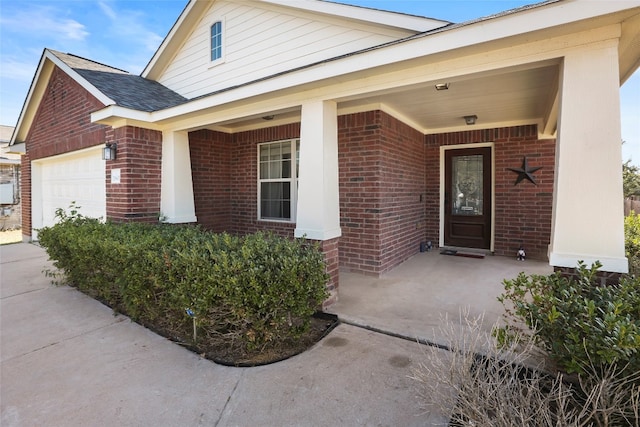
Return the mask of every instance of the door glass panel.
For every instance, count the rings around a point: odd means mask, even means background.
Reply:
[[[452,214],[457,215],[462,215],[475,216],[483,214],[483,155],[471,155],[469,156],[456,156],[452,158],[452,183],[451,194],[453,195]]]

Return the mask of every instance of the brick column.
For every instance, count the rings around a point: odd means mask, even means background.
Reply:
[[[623,273],[610,272],[604,271],[598,271],[594,277],[600,282],[599,285],[603,286],[607,286],[614,285],[619,283]],[[554,267],[554,272],[558,273],[562,276],[568,279],[576,279],[577,277],[576,269],[569,267]]]
[[[327,285],[327,289],[329,293],[329,297],[323,302],[323,309],[335,303],[338,299],[339,277],[339,238],[332,239],[319,242],[325,258],[326,270],[330,277]]]
[[[161,132],[130,126],[109,130],[107,137],[107,142],[117,142],[117,155],[116,160],[106,161],[106,204],[107,218],[111,220],[120,221],[157,222],[160,211],[160,179],[161,153]],[[114,177],[114,173],[119,173],[119,181]]]

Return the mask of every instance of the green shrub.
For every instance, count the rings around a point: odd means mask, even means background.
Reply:
[[[177,305],[190,309],[200,327],[211,333],[222,335],[237,334],[253,349],[266,346],[287,339],[296,338],[308,328],[311,317],[327,296],[326,286],[327,280],[322,253],[314,246],[303,240],[289,240],[270,234],[260,233],[239,237],[226,234],[210,235],[203,233],[204,239],[191,241],[188,245],[176,249],[170,260],[171,281],[176,286],[170,291]]]
[[[101,255],[104,250],[103,245],[98,242],[104,241],[105,227],[99,220],[85,217],[78,213],[76,205],[72,204],[68,215],[62,208],[55,211],[58,223],[55,227],[46,227],[38,231],[39,243],[47,249],[50,259],[54,260],[54,266],[65,273],[65,279],[70,282],[76,284],[79,289],[93,296],[113,304],[117,298],[110,283],[112,279],[104,270],[105,264],[101,260]]]
[[[195,226],[105,223],[79,215],[72,205],[70,215],[58,209],[58,224],[39,230],[40,244],[46,249],[56,268],[62,271],[68,283],[144,324],[158,324],[169,329],[194,327],[201,333],[239,340],[249,351],[277,345],[284,340],[296,339],[308,328],[311,317],[327,296],[326,285],[328,279],[321,250],[304,239],[291,240],[266,233],[259,233],[242,237],[209,233]]]
[[[624,222],[625,234],[625,252],[629,262],[629,274],[640,278],[640,214],[636,214],[635,212],[631,212],[631,214],[626,217]]]
[[[547,276],[520,274],[515,280],[504,280],[505,291],[498,299],[504,304],[512,324],[524,322],[530,329],[530,336],[560,367],[568,372],[585,373],[586,368],[604,369],[610,366],[618,366],[624,375],[640,371],[640,278],[625,277],[616,285],[600,286],[595,275],[601,264],[596,263],[590,269],[580,262],[576,278],[564,278],[558,273]]]

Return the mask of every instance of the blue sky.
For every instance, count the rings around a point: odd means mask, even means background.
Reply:
[[[0,124],[15,126],[44,47],[81,56],[135,73],[141,72],[187,3],[187,0],[0,0]],[[536,2],[537,1],[483,0],[344,0],[340,2],[381,9],[391,10],[455,22],[461,22]],[[623,146],[623,160],[632,159],[634,164],[640,165],[640,70],[636,72],[621,89],[622,137],[626,142]]]

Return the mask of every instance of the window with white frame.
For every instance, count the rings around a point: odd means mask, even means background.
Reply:
[[[258,148],[258,178],[258,207],[259,219],[266,220],[287,221],[291,222],[295,221],[295,211],[297,199],[297,195],[299,164],[299,139],[260,144]]]
[[[221,59],[223,54],[223,26],[222,21],[217,21],[211,26],[210,33],[210,60],[213,62]]]

